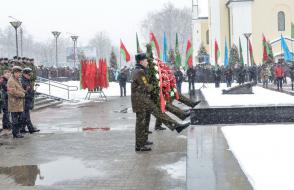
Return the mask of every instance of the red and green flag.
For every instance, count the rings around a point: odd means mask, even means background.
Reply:
[[[178,36],[176,32],[176,41],[175,50],[176,58],[175,63],[177,68],[180,68],[181,64],[181,56],[179,51],[179,47]]]
[[[186,53],[185,68],[183,69],[187,70],[188,66],[190,68],[192,68],[193,64],[192,66],[193,56],[193,51],[192,44],[190,40],[188,40],[187,44]]]
[[[269,54],[270,52],[268,44],[266,39],[264,35],[263,36],[263,62],[267,62],[269,58]]]
[[[241,65],[244,65],[244,61],[243,54],[242,46],[240,38],[239,39],[239,45],[240,57],[240,61]]]
[[[120,43],[120,50],[121,54],[124,58],[126,62],[129,62],[130,60],[130,55],[127,50],[125,46],[121,40]]]
[[[253,52],[252,44],[250,38],[249,40],[249,49],[250,57],[251,65],[255,65],[256,64],[254,59]]]
[[[215,38],[215,49],[214,47],[215,51],[215,64],[218,65],[218,61],[220,57],[220,51],[217,40]]]
[[[156,49],[156,54],[157,58],[161,59],[160,58],[160,50],[158,42],[153,32],[151,32],[150,35],[150,42],[152,47]]]

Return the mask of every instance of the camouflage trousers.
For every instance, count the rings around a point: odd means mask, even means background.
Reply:
[[[172,104],[172,102],[167,102],[166,106],[166,110],[173,114],[182,120],[186,119],[184,111],[177,107]],[[194,102],[188,98],[182,95],[179,95],[179,99],[178,101],[190,107],[193,107],[193,104]],[[156,127],[161,126],[163,122],[159,119],[156,119],[155,127],[156,125]]]
[[[144,105],[148,105],[148,108],[143,112],[137,112],[136,115],[136,127],[135,131],[136,135],[136,146],[140,147],[145,145],[146,141],[148,140],[148,136],[149,126],[151,114],[157,119],[159,120],[167,126],[170,130],[174,130],[176,127],[178,123],[166,114],[161,112],[160,108],[151,100],[149,99],[146,99],[141,101],[146,101]]]

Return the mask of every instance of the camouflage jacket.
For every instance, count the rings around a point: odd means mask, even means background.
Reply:
[[[143,66],[139,64],[136,64],[135,69],[133,73],[131,88],[131,99],[133,112],[141,112],[148,111],[148,102],[150,102],[150,92],[152,91],[152,87],[149,83]]]

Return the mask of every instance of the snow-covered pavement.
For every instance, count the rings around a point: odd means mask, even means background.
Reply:
[[[215,107],[238,106],[252,106],[259,105],[257,106],[272,105],[294,105],[294,97],[290,95],[265,89],[261,87],[253,87],[253,93],[255,94],[251,94],[245,95],[247,94],[235,95],[223,95],[222,92],[223,89],[227,89],[223,83],[220,88],[214,88],[211,84],[201,90],[209,106]]]
[[[222,129],[231,150],[237,159],[242,169],[248,178],[255,190],[294,190],[294,184],[293,176],[294,170],[294,152],[293,148],[294,140],[294,124],[282,124],[280,125],[254,125],[232,126],[223,127]]]

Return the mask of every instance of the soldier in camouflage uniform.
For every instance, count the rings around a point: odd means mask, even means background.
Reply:
[[[136,114],[136,146],[135,151],[150,151],[152,148],[146,147],[146,143],[148,139],[148,131],[146,131],[148,122],[149,113],[160,119],[170,130],[175,130],[179,133],[190,125],[190,123],[182,124],[177,123],[177,122],[164,113],[162,113],[158,106],[153,102],[150,97],[150,93],[153,87],[148,83],[146,72],[146,69],[148,65],[146,54],[141,53],[136,55],[136,59],[137,63],[134,70],[133,75],[133,81],[131,87],[131,96],[133,112],[137,113]]]
[[[185,111],[173,105],[172,102],[166,102],[166,111],[168,111],[175,115],[182,120],[184,120],[188,117],[190,116],[190,110]],[[179,95],[179,99],[178,101],[192,108],[193,108],[201,102],[202,101],[198,101],[194,102],[188,98],[180,94]],[[166,130],[164,129],[166,128],[162,127],[162,123],[163,123],[160,119],[156,119],[155,126],[155,130]]]

